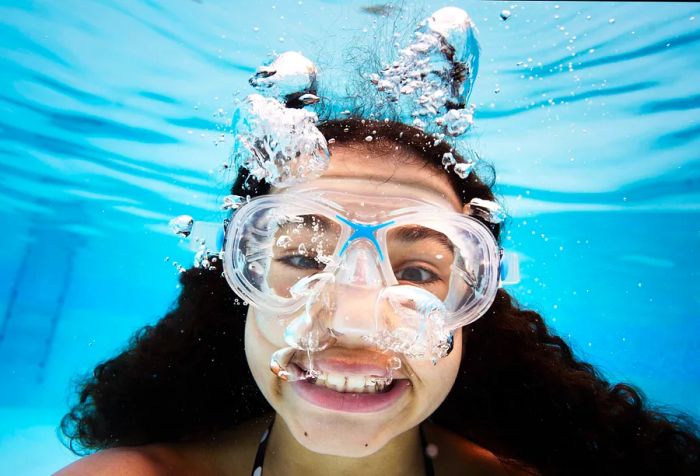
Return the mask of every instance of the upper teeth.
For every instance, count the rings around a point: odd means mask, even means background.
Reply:
[[[311,381],[317,385],[322,386],[341,392],[375,393],[384,391],[391,382],[391,378],[387,378],[372,376],[365,376],[357,375],[347,376],[316,371],[317,377]]]

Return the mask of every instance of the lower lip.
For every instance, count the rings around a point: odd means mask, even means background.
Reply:
[[[368,413],[381,411],[389,407],[408,391],[411,385],[409,380],[405,379],[395,380],[389,391],[380,393],[337,392],[329,388],[317,385],[304,380],[293,382],[292,386],[303,399],[316,406],[332,410],[355,413]]]

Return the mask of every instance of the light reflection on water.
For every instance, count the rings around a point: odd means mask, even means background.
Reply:
[[[63,409],[68,379],[119,349],[134,329],[161,316],[176,294],[176,273],[164,257],[187,263],[193,258],[168,234],[167,220],[184,212],[204,220],[217,216],[217,205],[227,189],[216,173],[232,142],[229,135],[220,143],[236,92],[248,92],[247,78],[272,51],[302,50],[335,80],[344,76],[343,49],[383,28],[365,2],[262,2],[236,7],[216,1],[145,2],[135,1],[0,2],[0,68],[0,169],[2,176],[0,219],[9,226],[3,244],[1,300],[0,378],[13,390],[2,394],[2,405]],[[637,383],[652,398],[700,416],[699,315],[700,166],[697,158],[700,61],[696,52],[700,38],[698,5],[664,4],[523,3],[457,2],[471,13],[480,31],[481,65],[472,100],[477,106],[472,146],[498,169],[498,191],[512,214],[506,245],[523,253],[523,281],[514,291],[521,301],[537,310],[587,358],[600,365],[608,377]],[[404,16],[419,17],[430,10],[418,1]],[[512,11],[506,22],[498,16],[505,5]]]

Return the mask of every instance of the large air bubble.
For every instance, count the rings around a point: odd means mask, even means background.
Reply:
[[[433,294],[419,287],[407,285],[399,285],[383,289],[378,298],[376,309],[376,319],[380,324],[377,334],[366,336],[365,340],[385,352],[395,352],[412,359],[430,359],[435,363],[440,359],[446,356],[451,348],[452,334],[445,324],[446,310],[444,303]]]
[[[475,34],[475,26],[465,11],[455,7],[444,7],[419,24],[411,44],[399,51],[398,58],[379,73],[371,75],[370,79],[388,103],[393,103],[397,105],[403,121],[432,133],[454,137],[466,133],[472,125],[473,108],[467,105],[478,70],[479,46]]]
[[[327,142],[315,125],[317,118],[315,113],[301,109],[288,108],[275,99],[255,94],[249,96],[242,102],[234,115],[233,122],[235,140],[232,157],[236,169],[243,167],[249,170],[251,175],[259,180],[264,180],[275,187],[285,187],[318,177],[327,169],[330,159]]]

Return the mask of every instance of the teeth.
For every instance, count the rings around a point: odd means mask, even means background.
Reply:
[[[331,374],[322,372],[318,372],[318,376],[311,380],[315,385],[326,387],[338,392],[371,393],[376,393],[385,391],[390,384],[392,379],[379,377],[355,375],[351,376],[345,376],[338,374]]]
[[[344,388],[346,384],[346,379],[344,376],[336,374],[328,374],[326,379],[325,386],[332,389],[340,392],[344,391]]]

